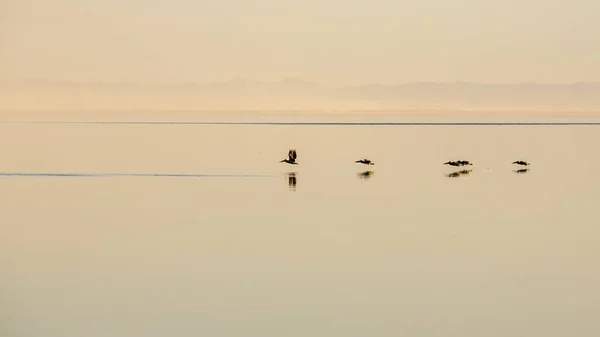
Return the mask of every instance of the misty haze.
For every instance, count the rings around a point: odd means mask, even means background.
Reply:
[[[150,337],[175,336],[246,337],[364,337],[369,336],[476,337],[598,337],[600,233],[598,216],[600,115],[600,2],[593,0],[340,1],[210,0],[5,0],[0,2],[0,217],[0,337]]]

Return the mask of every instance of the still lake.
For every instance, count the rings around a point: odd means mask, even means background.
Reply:
[[[332,337],[405,336],[417,337],[600,336],[600,151],[600,124],[495,124],[457,125],[452,122],[598,123],[599,118],[412,118],[388,116],[268,116],[203,114],[97,115],[37,115],[26,117],[16,114],[2,116],[0,132],[0,337],[152,337],[157,336],[264,337]],[[441,163],[462,159],[473,162],[465,174],[451,174],[460,170]],[[280,163],[291,147],[297,150],[299,166]],[[528,172],[517,173],[516,159],[531,162]],[[362,157],[375,161],[374,167],[353,163]],[[372,123],[403,123],[424,122],[433,124],[367,124]]]

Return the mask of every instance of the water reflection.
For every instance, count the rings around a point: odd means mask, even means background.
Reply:
[[[364,172],[358,173],[357,176],[359,179],[363,179],[366,180],[373,176],[374,175],[374,171],[366,171]]]
[[[452,178],[459,177],[463,175],[467,175],[471,173],[473,171],[471,170],[460,170],[462,171],[457,171],[446,175],[447,177]]]
[[[528,172],[530,170],[527,168],[522,169],[514,170],[512,171],[518,174],[523,174]]]
[[[296,172],[289,172],[291,173],[287,173],[288,179],[288,185],[290,190],[295,191],[296,189],[297,180],[296,176]]]

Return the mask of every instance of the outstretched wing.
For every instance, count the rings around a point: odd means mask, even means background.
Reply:
[[[290,159],[293,161],[295,161],[297,157],[297,155],[296,150],[290,150]]]

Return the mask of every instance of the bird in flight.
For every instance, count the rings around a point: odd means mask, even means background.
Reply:
[[[527,166],[531,164],[529,163],[524,161],[518,160],[520,161],[516,161],[511,164],[516,164],[524,166]]]
[[[359,163],[369,165],[374,165],[374,163],[370,160],[366,159],[363,159],[355,161],[355,163]]]
[[[292,149],[290,149],[288,153],[288,158],[280,161],[280,162],[284,162],[290,164],[298,165],[298,163],[296,163],[297,153],[296,155],[296,150]]]
[[[442,164],[446,165],[457,166],[474,165],[468,161],[460,160],[458,161],[449,161],[445,163]]]

